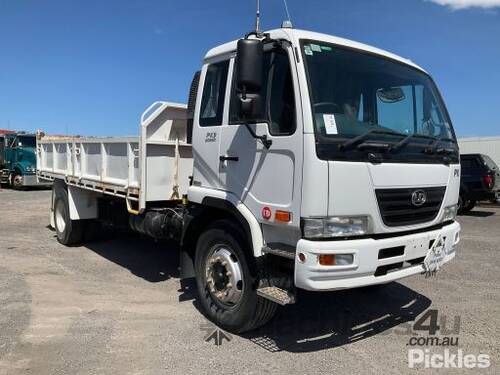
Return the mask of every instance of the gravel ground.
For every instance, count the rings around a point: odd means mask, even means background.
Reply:
[[[65,248],[56,241],[54,233],[47,227],[50,191],[15,191],[0,189],[0,355],[0,374],[151,374],[232,373],[236,374],[375,373],[399,374],[418,371],[408,368],[409,339],[414,332],[411,321],[422,316],[429,309],[437,309],[441,328],[436,337],[441,338],[453,329],[456,316],[459,321],[459,334],[452,332],[446,335],[459,338],[458,346],[448,348],[452,353],[462,349],[464,354],[489,354],[491,365],[484,373],[500,374],[500,278],[499,274],[500,208],[482,207],[459,219],[463,228],[458,256],[432,279],[417,276],[374,290],[358,290],[328,293],[300,293],[297,304],[283,308],[270,324],[254,332],[239,336],[232,335],[219,346],[204,339],[212,329],[199,310],[192,283],[179,281],[177,265],[178,259],[175,244],[156,242],[133,235],[112,236],[85,246]],[[430,353],[443,353],[444,347],[429,346]],[[435,373],[447,373],[452,370],[440,369]],[[466,373],[474,373],[478,370],[462,369]]]

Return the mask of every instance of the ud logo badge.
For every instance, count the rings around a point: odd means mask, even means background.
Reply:
[[[418,207],[424,205],[427,199],[427,196],[425,192],[422,190],[416,190],[418,191],[414,191],[412,194],[411,200],[413,205]]]

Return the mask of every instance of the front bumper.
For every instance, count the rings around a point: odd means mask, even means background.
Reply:
[[[311,241],[302,239],[298,242],[295,260],[295,283],[296,287],[312,291],[325,291],[352,288],[385,283],[424,272],[423,260],[430,250],[431,242],[441,235],[445,240],[445,263],[454,258],[459,240],[460,224],[456,221],[439,229],[418,233],[382,239],[363,239],[339,241]],[[318,257],[322,254],[353,254],[353,265],[323,266],[318,263]],[[380,258],[380,250],[400,248],[401,255]],[[305,255],[305,262],[300,262],[297,256],[301,253]]]
[[[22,182],[22,186],[49,186],[53,183],[47,181],[43,181],[39,182],[36,175],[23,175]]]

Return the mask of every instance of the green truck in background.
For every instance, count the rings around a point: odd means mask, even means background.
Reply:
[[[36,176],[36,135],[22,132],[11,132],[13,133],[0,134],[0,184],[4,185],[8,185],[16,189],[29,186],[40,186],[49,185],[45,182],[39,183]]]

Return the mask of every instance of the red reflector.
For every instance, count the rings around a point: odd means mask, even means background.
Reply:
[[[333,266],[336,264],[335,255],[333,254],[325,254],[323,255],[319,255],[319,261],[320,265],[329,266]]]
[[[490,175],[485,175],[483,179],[484,183],[488,189],[491,189],[493,186],[493,177]]]
[[[269,220],[271,218],[272,214],[272,212],[270,208],[268,207],[264,207],[262,210],[262,216],[265,220]]]

